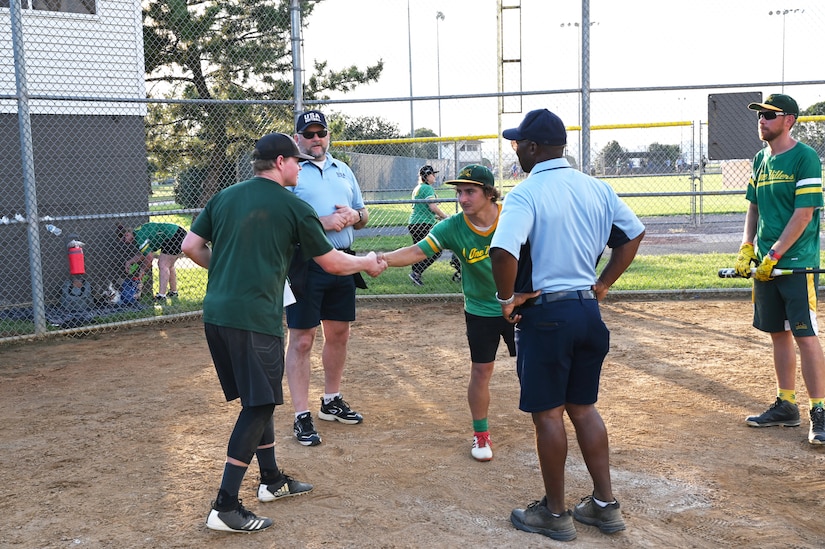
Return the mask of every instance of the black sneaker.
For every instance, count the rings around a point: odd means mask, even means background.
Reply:
[[[153,301],[157,303],[165,303],[167,299],[167,295],[157,293],[153,298]]]
[[[263,530],[271,526],[274,522],[269,518],[263,517],[259,517],[244,508],[239,499],[237,508],[227,511],[220,511],[215,508],[215,503],[213,502],[212,507],[206,521],[206,526],[210,529],[219,531],[249,533]]]
[[[413,272],[409,273],[409,277],[411,280],[415,285],[420,287],[424,285],[420,274]]]
[[[534,501],[525,509],[515,509],[511,512],[510,521],[518,530],[534,533],[538,533],[559,541],[569,541],[576,538],[577,533],[569,510],[556,517],[546,506],[546,496],[540,501]]]
[[[602,507],[595,502],[591,496],[586,496],[573,508],[573,518],[582,523],[598,527],[601,532],[605,534],[610,534],[624,530],[626,528],[625,523],[622,517],[618,500],[611,503],[604,507]]]
[[[167,297],[172,298],[178,298],[179,296],[178,292],[176,291],[170,291],[167,293]]]
[[[456,271],[452,276],[451,278],[452,282],[456,282],[457,283],[461,282],[461,280],[462,276],[460,271]]]
[[[355,411],[351,410],[347,402],[339,395],[329,403],[325,405],[322,396],[320,410],[318,414],[318,418],[328,421],[338,421],[347,424],[360,424],[363,420],[363,416]]]
[[[260,483],[258,491],[258,499],[262,502],[269,502],[286,497],[300,495],[310,492],[313,488],[312,484],[300,482],[281,472],[281,479],[271,484],[266,484]]]
[[[788,401],[782,400],[778,396],[776,400],[763,414],[756,416],[748,416],[746,419],[746,424],[753,427],[764,427],[775,426],[796,427],[800,425],[800,418],[798,406]]]
[[[810,444],[817,445],[825,445],[825,409],[818,406],[810,409],[810,415],[811,421],[808,439]]]
[[[296,417],[294,424],[294,433],[299,443],[305,446],[313,446],[321,444],[321,438],[315,429],[313,421],[310,412],[306,412]]]

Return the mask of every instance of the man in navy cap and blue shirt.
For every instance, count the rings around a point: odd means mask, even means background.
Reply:
[[[644,225],[608,184],[572,168],[564,156],[567,132],[560,118],[545,108],[529,112],[517,128],[505,130],[502,137],[510,140],[527,178],[507,194],[490,252],[498,299],[505,317],[516,323],[517,369],[521,387],[519,409],[532,414],[545,495],[525,508],[512,511],[511,521],[518,529],[565,541],[577,537],[573,520],[596,526],[605,534],[626,529],[619,506],[612,493],[607,429],[596,407],[601,368],[609,347],[609,331],[602,320],[598,302],[633,261],[644,234]],[[583,457],[593,482],[593,491],[569,512],[565,502],[564,483],[567,441],[563,416],[565,411],[572,422]],[[597,277],[596,266],[606,245],[612,248],[609,261]]]
[[[321,438],[316,430],[309,407],[310,358],[318,325],[322,325],[324,338],[322,357],[324,372],[324,393],[320,400],[319,419],[357,425],[363,421],[362,415],[352,410],[341,395],[341,384],[346,360],[351,321],[355,320],[356,283],[366,288],[361,277],[331,275],[327,273],[308,256],[293,258],[293,268],[297,263],[303,267],[301,276],[290,276],[297,301],[285,309],[289,334],[286,358],[286,374],[295,412],[294,433],[299,443],[307,447],[321,444]],[[328,238],[336,249],[352,254],[354,231],[367,225],[368,217],[360,188],[351,168],[328,153],[331,138],[324,113],[310,109],[297,117],[295,139],[301,152],[312,158],[301,163],[302,170],[293,193],[312,206],[317,213]],[[301,282],[301,288],[294,285]]]

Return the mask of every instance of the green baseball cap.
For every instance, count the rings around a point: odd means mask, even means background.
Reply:
[[[470,164],[461,169],[456,179],[445,181],[445,183],[454,185],[467,183],[494,188],[495,184],[494,176],[490,170],[484,166],[476,164]]]
[[[799,108],[797,103],[794,99],[787,95],[781,94],[772,94],[767,97],[763,103],[751,103],[747,106],[750,110],[761,111],[771,111],[791,114],[797,117],[799,116]]]

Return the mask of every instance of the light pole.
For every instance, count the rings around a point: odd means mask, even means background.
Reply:
[[[782,85],[781,90],[784,94],[785,70],[785,45],[786,15],[789,14],[804,13],[805,9],[795,8],[786,9],[780,9],[782,10],[769,11],[768,15],[782,15],[782,56],[781,71],[782,69],[781,81]]]
[[[581,34],[580,32],[581,26],[579,22],[569,22],[560,24],[560,28],[571,27],[576,28],[576,37],[577,53],[576,57],[577,67],[577,125],[579,128],[579,137],[577,143],[580,169],[585,170],[586,168],[581,166],[582,152],[582,130],[581,126],[582,110],[581,102],[582,100],[582,80],[581,73],[582,69],[581,40]],[[590,22],[589,25],[591,27],[598,24],[598,22]]]
[[[410,138],[414,137],[415,130],[414,126],[413,105],[413,87],[412,64],[411,41],[410,5],[409,0],[407,2],[408,35],[409,68],[410,80],[410,115],[411,127]]]
[[[440,45],[439,22],[444,20],[445,18],[444,14],[439,10],[436,15],[436,24],[437,46],[437,93],[439,97],[438,102],[438,136],[442,138],[441,115],[441,98],[440,75]],[[440,152],[441,148],[439,144],[438,150],[440,159]]]

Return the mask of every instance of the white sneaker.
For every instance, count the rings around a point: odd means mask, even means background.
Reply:
[[[483,462],[491,460],[493,456],[489,434],[489,432],[482,433],[474,433],[473,442],[471,453],[472,457],[478,461],[482,461]]]

